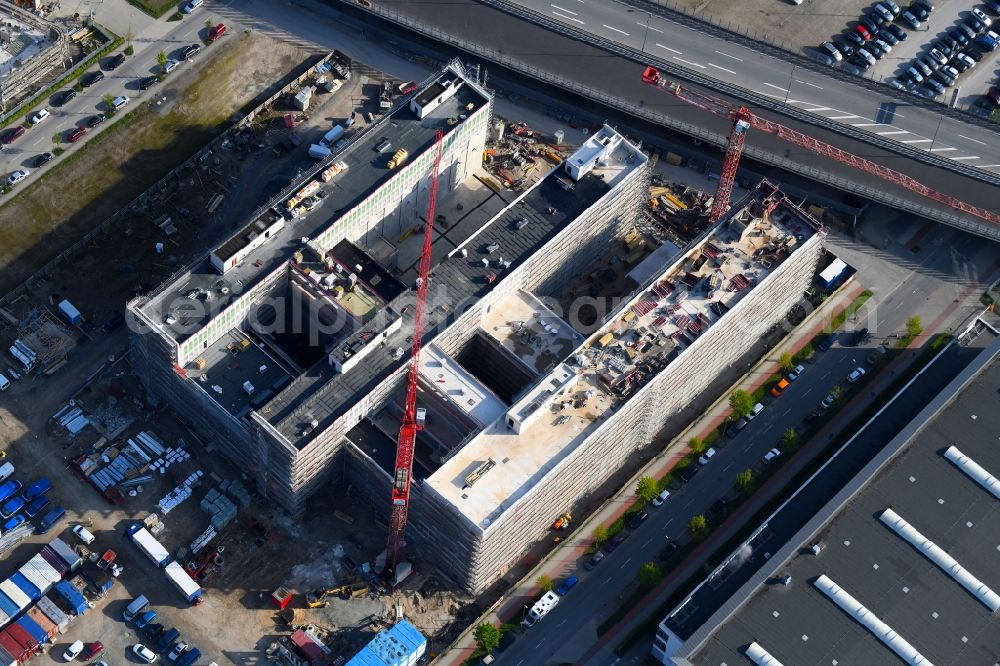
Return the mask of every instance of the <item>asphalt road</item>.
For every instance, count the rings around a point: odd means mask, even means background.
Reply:
[[[725,137],[730,131],[729,120],[715,116],[676,98],[668,92],[652,88],[641,81],[642,64],[551,31],[541,26],[471,0],[452,0],[443,4],[437,0],[399,0],[380,5],[455,37],[475,43],[480,48],[498,51],[528,67],[537,68],[565,80],[564,89],[584,95],[577,103],[586,104],[588,87],[640,106],[644,109]],[[786,163],[789,169],[812,174],[815,179],[842,188],[860,188],[890,205],[904,205],[888,200],[894,197],[944,215],[961,217],[963,222],[981,229],[983,234],[994,238],[998,229],[977,217],[965,214],[902,187],[891,184],[760,131],[747,134],[745,156],[760,151],[766,152],[772,161]],[[888,166],[938,190],[985,209],[1000,211],[998,188],[986,185],[974,178],[918,161],[803,121],[749,105],[752,112],[882,165]],[[733,106],[745,105],[745,101],[710,91],[705,92]],[[355,9],[357,5],[328,1],[340,8],[368,18],[368,14]],[[909,115],[913,108],[894,108],[891,113]]]
[[[60,89],[48,100],[34,109],[29,116],[42,107],[47,108],[52,115],[3,148],[0,154],[0,171],[5,179],[15,169],[27,168],[31,175],[19,185],[29,183],[60,160],[127,113],[128,107],[111,119],[91,130],[78,143],[69,143],[68,135],[77,127],[84,126],[91,117],[106,110],[102,97],[107,93],[113,96],[126,95],[131,99],[131,104],[136,104],[155,94],[168,80],[163,81],[144,91],[139,90],[138,79],[157,73],[156,53],[164,49],[169,57],[179,60],[181,51],[190,44],[201,43],[207,32],[202,16],[193,16],[181,22],[161,39],[146,41],[137,40],[134,45],[135,54],[114,71],[104,71],[106,78],[85,90],[63,107],[56,107],[52,102],[58,100],[67,88]],[[46,165],[36,169],[33,164],[40,154],[52,151],[55,146],[52,139],[57,132],[63,137],[60,146],[66,150],[63,156],[56,157]],[[209,49],[195,55],[191,61],[183,62],[172,74],[206,57]],[[99,67],[95,64],[87,72],[96,71]]]
[[[943,116],[933,110],[915,106],[901,109],[882,101],[871,91],[816,72],[797,67],[779,59],[616,2],[596,2],[592,0],[511,0],[517,3],[575,28],[673,62],[704,75],[749,89],[826,118],[970,165],[1000,173],[1000,144],[994,131]],[[929,33],[909,31],[911,39],[901,43],[900,47],[921,41]],[[991,55],[981,63],[981,70],[990,69]],[[961,0],[961,4],[975,5],[968,0]],[[958,10],[949,3],[948,10]]]

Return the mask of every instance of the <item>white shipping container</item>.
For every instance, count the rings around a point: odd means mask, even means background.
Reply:
[[[31,605],[31,599],[15,584],[8,579],[0,582],[0,590],[13,602],[17,605],[21,611]]]

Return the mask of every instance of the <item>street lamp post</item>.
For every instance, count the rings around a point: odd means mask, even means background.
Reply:
[[[939,121],[932,140],[932,144],[928,152],[933,152],[935,142],[943,120],[943,116],[939,116]]]
[[[783,102],[787,103],[788,101],[793,80],[794,72],[797,66],[793,65],[793,66],[790,72],[788,85],[786,91],[786,95]]]
[[[643,42],[641,49],[644,53],[646,46],[646,41],[648,37],[649,27],[651,19],[651,13],[647,12],[647,18],[644,35]]]

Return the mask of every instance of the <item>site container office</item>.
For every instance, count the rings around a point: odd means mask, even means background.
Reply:
[[[15,622],[8,626],[5,630],[22,648],[24,657],[20,658],[19,661],[24,661],[37,653],[41,646],[36,639],[29,634],[22,626]]]
[[[17,666],[17,661],[15,657],[10,654],[7,650],[0,645],[0,666]]]
[[[31,598],[17,585],[12,580],[8,579],[0,583],[0,590],[10,598],[17,606],[19,610],[23,610],[31,605]]]
[[[30,601],[35,601],[42,596],[42,592],[35,585],[24,576],[22,572],[18,571],[11,575],[9,580],[13,583],[28,597]],[[26,608],[30,603],[22,608]]]
[[[64,577],[70,573],[70,566],[52,549],[47,545],[40,553],[43,558],[50,567],[59,575],[60,579]]]
[[[20,608],[4,593],[0,591],[0,610],[10,618],[16,617],[16,615],[20,612]]]
[[[166,549],[155,537],[139,524],[135,524],[129,528],[129,535],[132,540],[143,553],[155,564],[160,567],[164,567],[169,562],[170,558],[169,552]]]
[[[11,664],[15,665],[19,663],[21,658],[25,651],[5,630],[0,631],[0,647],[11,660]]]
[[[17,584],[35,601],[50,590],[53,583],[39,575],[38,571],[26,566],[20,569],[11,576],[11,579]],[[21,578],[32,587],[27,590],[23,587]],[[37,590],[37,594],[32,593],[32,589]]]
[[[59,628],[37,605],[28,610],[27,614],[47,635],[50,642],[53,641],[60,632]]]
[[[79,567],[82,562],[80,555],[61,539],[57,537],[49,543],[48,547],[58,555],[60,559],[68,565],[71,571]]]
[[[25,614],[15,622],[19,625],[41,645],[47,644],[49,640],[48,632],[39,625],[29,614]]]
[[[82,594],[67,581],[62,581],[55,586],[56,594],[53,598],[53,602],[61,599],[65,605],[64,610],[69,612],[78,616],[82,616],[90,608]]]
[[[56,626],[60,633],[64,632],[70,621],[70,617],[52,600],[47,596],[40,599],[36,607]]]

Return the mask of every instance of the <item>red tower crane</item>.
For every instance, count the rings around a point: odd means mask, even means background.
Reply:
[[[860,170],[953,208],[996,224],[1000,222],[1000,214],[971,205],[956,198],[936,191],[907,175],[858,156],[775,122],[759,117],[744,107],[735,108],[727,103],[695,90],[682,87],[680,83],[666,81],[654,67],[648,66],[642,74],[643,82],[662,89],[669,90],[678,99],[721,117],[733,120],[733,127],[729,137],[717,192],[711,212],[711,221],[716,221],[726,212],[744,144],[747,130],[751,128],[761,130],[819,154]]]
[[[391,493],[391,509],[389,523],[389,533],[386,554],[386,571],[393,572],[401,560],[404,548],[416,434],[423,426],[417,421],[416,406],[419,359],[423,334],[423,319],[429,276],[439,170],[443,149],[443,129],[436,132],[434,147],[435,155],[432,167],[422,249],[420,257],[415,306],[411,355],[408,372],[406,393],[402,421],[398,438],[394,478]]]

